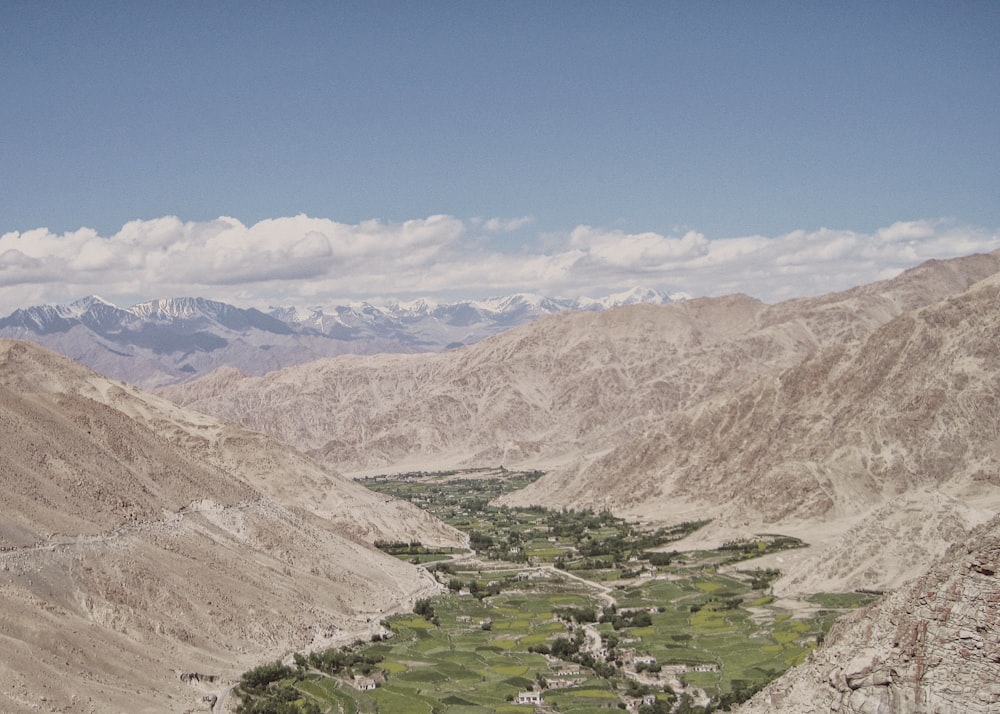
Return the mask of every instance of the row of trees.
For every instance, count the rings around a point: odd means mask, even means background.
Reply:
[[[312,700],[304,697],[293,685],[298,679],[296,671],[278,661],[258,666],[244,673],[234,692],[241,700],[236,710],[238,714],[322,714],[319,706]]]

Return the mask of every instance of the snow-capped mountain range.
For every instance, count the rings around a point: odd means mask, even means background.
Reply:
[[[81,362],[103,374],[147,388],[183,381],[226,365],[252,375],[324,357],[346,354],[438,351],[468,344],[543,316],[566,310],[601,310],[638,303],[662,304],[685,299],[686,295],[636,287],[629,291],[600,298],[561,299],[529,294],[519,294],[476,301],[441,303],[426,299],[381,305],[365,302],[314,308],[272,307],[265,312],[201,298],[177,298],[159,299],[123,308],[94,295],[63,305],[41,305],[19,309],[0,320],[0,337],[32,340]]]

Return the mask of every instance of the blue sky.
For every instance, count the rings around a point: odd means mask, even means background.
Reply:
[[[544,2],[140,3],[8,2],[0,4],[0,304],[100,292],[127,299],[169,289],[254,302],[423,293],[528,291],[584,294],[639,283],[706,294],[739,289],[768,299],[865,282],[926,258],[1000,246],[1000,3]],[[151,253],[126,259],[127,230],[160,231],[156,251],[186,242],[206,252],[219,216],[234,219],[249,233],[263,221],[254,245],[268,262],[218,276],[150,273]],[[819,270],[827,282],[767,269],[777,247],[803,234],[818,251],[834,236],[851,235],[855,253],[889,231],[904,238],[896,250]],[[328,239],[347,226],[330,256],[322,285],[283,256],[313,238],[299,232],[306,216],[335,225],[329,230],[309,224]],[[678,259],[707,256],[714,241],[768,239],[743,272]],[[399,265],[398,254],[412,250],[404,226],[450,226]],[[502,265],[505,279],[459,280],[463,261]],[[360,267],[346,258],[360,252],[364,281],[337,280]],[[79,261],[80,246],[89,241],[104,261]],[[170,216],[179,233],[162,234]],[[897,226],[917,226],[918,240]]]

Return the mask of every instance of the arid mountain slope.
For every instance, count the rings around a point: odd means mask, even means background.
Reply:
[[[455,544],[458,534],[406,505],[388,503],[262,435],[243,432],[103,378],[33,344],[0,340],[0,426],[3,436],[0,476],[4,507],[0,527],[0,701],[1,711],[128,712],[188,711],[199,706],[202,695],[224,689],[224,682],[186,684],[179,675],[191,671],[231,678],[245,667],[358,626],[387,609],[403,607],[435,586],[423,572],[383,554],[355,537],[408,537]]]
[[[972,489],[1000,484],[1000,279],[997,275],[952,298],[897,317],[861,341],[824,348],[793,368],[759,378],[731,395],[727,394],[676,415],[574,472],[561,474],[561,497],[621,508],[647,499],[716,499],[731,504],[733,510],[757,515],[764,521],[846,515],[923,487],[939,487],[958,478]],[[608,494],[607,484],[614,482],[619,490]],[[534,489],[544,493],[545,483],[537,482]]]
[[[992,254],[925,264],[894,279],[833,295],[768,306],[743,296],[694,300],[663,306],[635,306],[598,313],[565,313],[542,319],[467,348],[436,355],[349,357],[318,361],[252,379],[224,369],[197,381],[164,389],[161,393],[172,400],[277,436],[348,472],[494,463],[546,466],[594,456],[643,432],[677,412],[736,389],[760,375],[796,365],[819,348],[865,335],[896,316],[963,289],[998,270],[1000,256]]]
[[[462,539],[461,534],[408,503],[386,499],[320,465],[285,444],[263,434],[248,431],[178,407],[172,403],[123,384],[107,380],[55,354],[26,343],[0,340],[0,387],[8,387],[0,396],[38,413],[41,426],[30,435],[18,436],[30,423],[13,415],[4,421],[10,444],[23,446],[23,452],[12,446],[6,455],[10,469],[20,466],[33,472],[47,464],[56,474],[69,474],[70,481],[97,484],[92,492],[77,488],[62,494],[64,513],[79,511],[92,518],[106,511],[108,506],[88,501],[102,496],[120,500],[135,492],[142,503],[118,504],[118,514],[128,518],[139,518],[167,506],[158,500],[168,496],[178,508],[197,498],[215,498],[214,481],[200,474],[209,465],[231,490],[233,474],[238,474],[244,492],[248,486],[288,506],[332,520],[362,540],[407,538],[416,533],[427,543],[452,544]],[[62,446],[68,435],[85,433],[82,439],[73,439],[71,448]],[[107,480],[121,468],[123,483],[114,485]],[[135,483],[135,471],[143,473],[143,483]],[[81,473],[94,468],[90,483]],[[109,459],[103,450],[113,448],[115,459]],[[162,471],[174,467],[177,473]]]
[[[546,459],[576,447],[581,435],[616,430],[636,412],[671,408],[699,388],[695,383],[680,385],[657,382],[657,369],[646,357],[655,341],[665,361],[699,344],[718,342],[719,336],[698,324],[697,313],[711,309],[721,316],[742,313],[750,320],[761,304],[738,297],[705,305],[693,300],[681,309],[666,311],[646,305],[600,313],[565,313],[462,350],[432,355],[381,355],[363,358],[348,357],[319,361],[257,378],[245,378],[231,371],[221,371],[202,380],[162,391],[172,399],[276,435],[345,469],[364,470],[437,459],[443,464],[464,461],[479,463],[520,462],[543,455]],[[627,407],[625,394],[632,394],[632,407]]]
[[[944,558],[921,577],[864,610],[837,623],[819,650],[812,653],[804,664],[789,671],[738,710],[746,714],[818,714],[827,712],[897,714],[917,712],[962,712],[984,714],[1000,710],[1000,562],[1000,519],[993,520],[953,546]]]

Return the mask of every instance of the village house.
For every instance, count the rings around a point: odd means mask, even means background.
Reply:
[[[541,705],[543,702],[541,693],[532,691],[526,691],[524,692],[520,692],[514,700],[514,704],[525,705]]]
[[[656,701],[655,695],[649,694],[645,694],[641,698],[631,699],[626,703],[626,708],[628,711],[637,712],[642,706],[647,705],[652,706]]]
[[[353,686],[360,691],[370,691],[376,689],[382,682],[381,676],[375,677],[355,677],[353,681]]]

